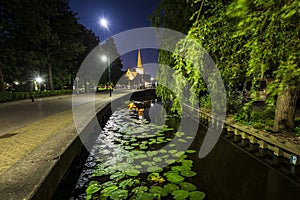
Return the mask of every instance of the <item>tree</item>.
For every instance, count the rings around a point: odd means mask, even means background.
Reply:
[[[110,78],[113,85],[115,85],[124,74],[126,72],[122,71],[123,66],[121,61],[120,56],[115,45],[113,38],[111,38],[107,40],[101,47],[103,55],[104,55],[110,58],[117,58],[114,60],[110,60],[110,68],[109,70],[108,67],[107,63],[103,63],[103,68],[105,68],[106,69],[102,75],[99,82],[100,84],[104,84],[104,85],[108,82],[109,78],[109,71],[110,69]]]
[[[299,85],[300,75],[299,62],[300,46],[299,42],[300,26],[299,19],[300,15],[299,11],[300,3],[296,1],[286,0],[277,1],[271,0],[250,2],[243,0],[236,0],[229,8],[230,14],[238,20],[237,28],[235,35],[240,38],[247,37],[247,41],[243,46],[248,50],[249,55],[247,75],[257,79],[266,76],[272,76],[274,80],[269,88],[269,94],[274,97],[277,96],[274,127],[274,131],[289,131],[293,130],[296,105],[296,101],[299,93]]]
[[[190,18],[195,11],[199,8],[199,4],[192,2],[194,1],[174,0],[162,0],[159,5],[153,13],[149,17],[153,26],[158,27],[162,27],[172,29],[186,34],[191,26],[193,21],[190,21]],[[159,56],[158,60],[159,64],[163,64],[174,68],[175,62],[172,57],[172,53],[163,50],[159,50]],[[158,85],[156,89],[156,94],[162,98],[164,102],[171,97],[169,96],[174,96],[171,91],[167,88],[160,85]],[[166,82],[166,77],[167,79],[169,71],[165,68],[159,68],[157,74],[158,79],[162,82]],[[166,41],[167,46],[168,41]]]
[[[55,88],[62,88],[63,85],[71,85],[75,76],[75,72],[79,67],[83,56],[99,43],[99,39],[90,31],[88,31],[77,21],[76,14],[71,11],[68,0],[24,0],[16,0],[12,2],[8,0],[3,0],[0,6],[0,19],[1,46],[3,46],[0,51],[0,91],[3,90],[3,83],[6,82],[10,83],[15,80],[19,80],[23,82],[27,82],[34,79],[37,75],[48,74],[43,77],[48,79],[47,85],[51,90]]]

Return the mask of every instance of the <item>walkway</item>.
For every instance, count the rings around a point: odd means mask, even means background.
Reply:
[[[33,122],[27,119],[18,123],[14,119],[14,114],[19,119],[21,114],[28,118],[32,117],[33,113],[28,115],[28,102],[24,101],[9,103],[0,105],[0,119],[4,111],[13,109],[14,113],[6,113],[9,118],[5,120],[16,127],[22,127],[10,132],[3,132],[4,128],[0,133],[0,199],[31,199],[33,194],[40,186],[43,180],[35,181],[40,177],[41,173],[47,174],[49,164],[58,159],[61,155],[77,137],[77,132],[74,125],[73,115],[72,110],[72,100],[71,95],[55,98],[51,98],[39,100],[35,102],[30,102],[31,106],[39,105],[39,112],[44,114]],[[108,94],[97,94],[94,101],[91,95],[82,95],[82,98],[73,103],[80,107],[84,107],[88,104],[93,104],[97,110],[101,109],[112,100],[122,97],[131,92],[113,93],[111,99]],[[89,112],[85,110],[82,115],[89,118]],[[60,109],[54,109],[56,104]],[[5,130],[11,130],[14,128],[10,127]],[[14,110],[16,106],[19,110]]]

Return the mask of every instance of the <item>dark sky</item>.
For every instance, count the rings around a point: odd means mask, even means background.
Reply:
[[[78,13],[79,22],[84,25],[88,29],[92,29],[95,34],[100,37],[101,42],[109,37],[121,32],[135,28],[142,27],[147,27],[152,26],[148,18],[151,13],[159,5],[159,0],[70,0],[70,6],[73,11]],[[157,50],[142,49],[141,51],[143,64],[157,62]],[[136,52],[132,52],[122,56],[122,62],[125,69],[130,68],[136,65],[137,50]],[[102,17],[106,18],[109,22],[109,30],[105,30],[104,28],[99,25],[99,19]],[[150,67],[144,69],[146,73],[151,73],[155,77],[154,68]]]

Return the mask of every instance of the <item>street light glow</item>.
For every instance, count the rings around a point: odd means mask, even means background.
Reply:
[[[44,81],[43,80],[41,77],[37,77],[36,80],[36,82],[40,83]]]
[[[102,55],[101,58],[102,61],[105,62],[107,61],[107,57],[104,55]]]
[[[100,21],[100,25],[106,29],[108,30],[108,22],[105,18],[101,18]]]

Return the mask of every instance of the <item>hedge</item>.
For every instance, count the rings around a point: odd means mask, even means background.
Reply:
[[[51,91],[33,92],[12,92],[14,91],[8,92],[0,92],[0,103],[6,102],[10,102],[19,100],[30,99],[32,95],[33,94],[35,98],[52,96],[64,94],[72,94],[72,90],[55,90]]]

